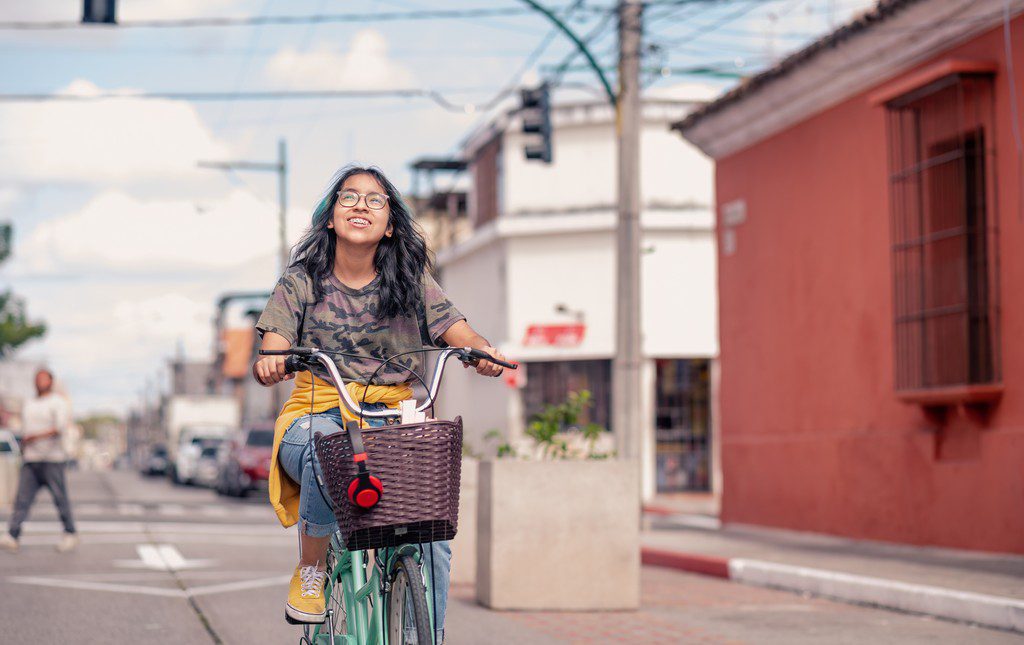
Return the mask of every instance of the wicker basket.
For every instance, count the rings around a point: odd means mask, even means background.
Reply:
[[[361,550],[453,539],[457,529],[463,432],[461,416],[452,421],[439,421],[363,429],[362,434],[371,473],[382,481],[383,493],[380,502],[370,510],[358,508],[347,500],[347,487],[356,474],[352,448],[348,433],[342,432],[315,436],[315,448],[328,494],[332,499],[337,521],[347,549]]]

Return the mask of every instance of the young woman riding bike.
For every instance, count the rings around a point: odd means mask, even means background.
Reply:
[[[431,275],[432,264],[425,240],[397,189],[378,168],[348,167],[338,173],[313,214],[311,226],[293,250],[293,260],[280,279],[257,324],[264,350],[280,350],[299,345],[372,357],[376,360],[341,357],[337,365],[351,396],[368,410],[393,408],[412,395],[410,370],[421,373],[425,354],[409,354],[382,368],[372,384],[367,381],[385,358],[420,349],[425,345],[479,348],[500,361],[506,358],[472,329]],[[341,432],[353,414],[339,402],[338,392],[324,378],[328,376],[322,366],[296,376],[285,371],[285,356],[265,356],[252,367],[255,379],[266,387],[295,377],[295,387],[276,424],[269,483],[269,498],[283,526],[288,527],[301,522],[299,558],[290,586],[285,615],[294,623],[322,623],[325,618],[324,584],[326,555],[335,526],[335,515],[316,483],[309,435]],[[432,542],[430,556],[436,588],[437,643],[442,642],[451,553],[448,542]],[[495,378],[503,368],[482,359],[476,366],[477,373]]]

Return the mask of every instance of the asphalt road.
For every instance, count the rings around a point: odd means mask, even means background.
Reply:
[[[132,473],[72,473],[70,490],[83,543],[75,553],[59,554],[54,551],[60,530],[52,504],[44,493],[36,503],[18,554],[0,553],[0,643],[298,643],[299,631],[282,620],[287,583],[297,557],[296,533],[282,529],[261,497],[245,500],[218,498],[212,491],[172,486],[162,479],[146,479]],[[643,573],[643,608],[637,612],[579,613],[543,612],[492,612],[475,605],[471,587],[454,587],[449,605],[448,643],[733,643],[973,643],[1020,643],[1020,636],[880,610],[847,605],[647,567]]]

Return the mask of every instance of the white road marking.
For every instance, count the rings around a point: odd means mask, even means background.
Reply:
[[[137,545],[136,549],[140,560],[116,560],[115,564],[120,567],[135,568],[145,568],[164,571],[175,571],[210,566],[217,561],[206,559],[186,560],[180,553],[175,546],[168,544],[153,545],[149,544]]]
[[[179,504],[163,504],[159,506],[159,513],[165,515],[170,515],[177,516],[184,515],[186,511],[185,507]]]
[[[187,597],[186,592],[179,589],[172,589],[134,585],[115,584],[53,578],[31,577],[8,577],[8,581],[16,583],[43,586],[94,591],[102,591],[135,594],[141,594],[179,598]]]
[[[288,535],[294,539],[293,529],[283,529],[277,522],[275,517],[272,521],[268,517],[268,521],[250,524],[165,522],[151,523],[140,521],[109,521],[88,520],[75,523],[80,533],[141,533],[150,532],[197,533],[232,534],[243,533],[247,534]],[[24,528],[26,534],[51,533],[58,536],[63,527],[59,521],[30,521],[25,523]]]
[[[24,576],[10,577],[6,579],[12,583],[80,590],[133,594],[140,594],[176,598],[185,598],[204,595],[211,595],[263,588],[287,584],[291,578],[289,574],[270,577],[182,589],[174,589],[150,586],[117,584],[68,579]]]

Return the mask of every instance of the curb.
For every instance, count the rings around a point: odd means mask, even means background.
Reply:
[[[851,574],[757,560],[701,555],[641,547],[641,563],[732,580],[741,583],[809,594],[850,603],[933,616],[942,619],[975,624],[986,627],[1024,633],[1024,600]]]
[[[641,563],[645,565],[657,566],[726,579],[730,579],[730,562],[728,558],[684,553],[643,547],[641,551]]]

